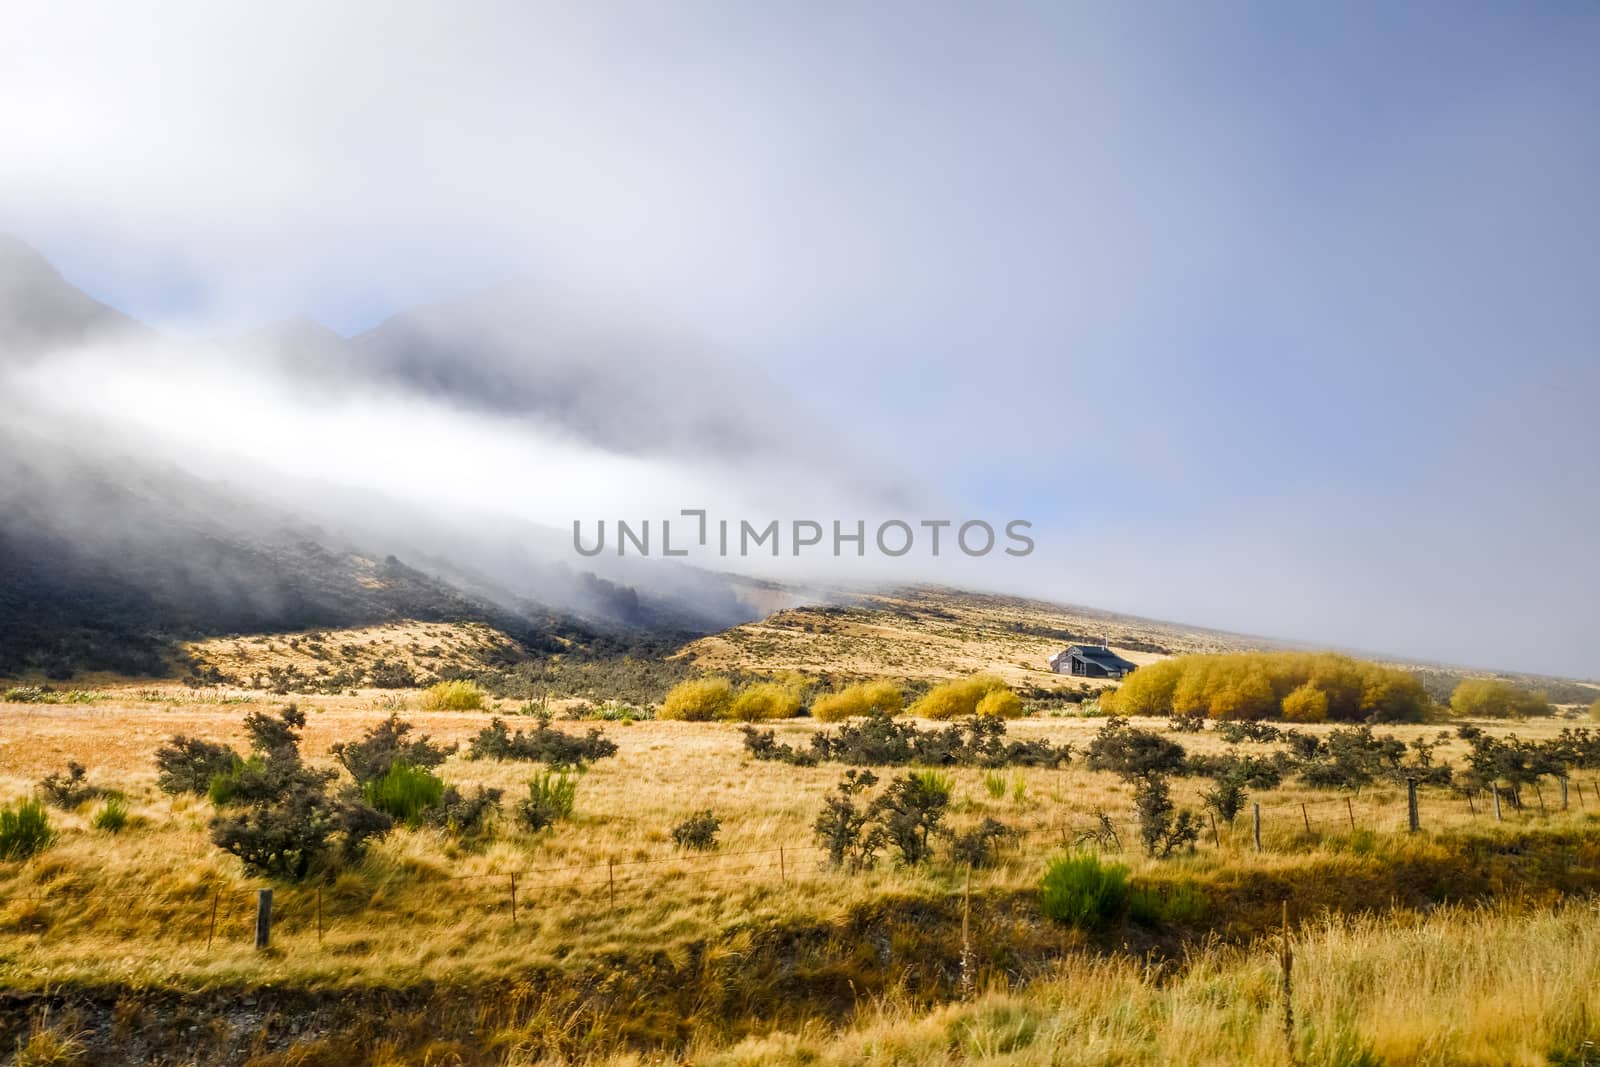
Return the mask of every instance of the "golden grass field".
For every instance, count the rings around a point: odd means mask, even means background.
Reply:
[[[0,988],[45,1002],[73,989],[117,1019],[138,1009],[146,1020],[197,1011],[215,1033],[168,1062],[525,1064],[566,1062],[739,1064],[1374,1063],[1474,1064],[1584,1062],[1584,1041],[1600,1040],[1595,988],[1600,921],[1585,895],[1600,886],[1600,780],[1574,779],[1566,812],[1551,787],[1500,822],[1450,789],[1421,791],[1422,834],[1407,834],[1404,787],[1376,786],[1351,795],[1296,784],[1260,792],[1264,850],[1254,850],[1249,815],[1205,833],[1195,853],[1157,861],[1138,851],[1128,785],[1080,760],[1102,719],[1036,716],[1007,723],[1011,736],[1072,743],[1076,758],[1064,769],[1006,769],[1004,795],[993,797],[980,770],[955,769],[954,827],[995,817],[1023,832],[994,868],[970,873],[943,860],[911,870],[884,863],[855,875],[828,868],[811,826],[845,768],[754,761],[732,722],[555,722],[572,733],[598,725],[620,748],[580,776],[575,816],[538,835],[503,817],[488,844],[470,850],[436,829],[396,830],[331,879],[275,887],[273,948],[259,953],[250,943],[257,879],[209,841],[210,801],[157,790],[153,752],[176,733],[244,746],[243,715],[295,701],[308,716],[301,749],[313,763],[396,712],[438,742],[465,742],[497,714],[530,729],[515,700],[477,711],[422,711],[416,690],[277,696],[248,689],[102,681],[85,704],[0,704],[0,803],[15,802],[72,759],[87,766],[90,783],[127,793],[136,819],[117,836],[91,827],[92,802],[71,813],[51,810],[59,841],[27,862],[0,864]],[[1193,928],[1094,935],[1054,925],[1039,914],[1035,892],[1044,865],[1105,811],[1114,820],[1133,879],[1163,892],[1198,888],[1212,910]],[[882,672],[928,634],[883,627],[815,633],[783,612],[745,639],[725,635],[690,646],[697,663],[752,670],[805,667],[833,647],[881,641],[858,661],[833,660],[833,676]],[[1063,625],[998,603],[986,623],[950,619],[950,659],[934,650],[920,675],[988,669],[1026,686],[1054,678],[1027,665],[1062,644],[1013,629]],[[497,635],[438,623],[326,634],[318,646],[413,664],[493,654]],[[102,1024],[67,1014],[0,1022],[0,1047],[38,1042],[37,1062],[94,1063],[42,1054]],[[213,663],[298,663],[308,641],[277,635],[210,642],[198,649]],[[509,809],[539,765],[470,761],[458,752],[439,771],[450,784],[503,787]],[[1268,942],[1285,899],[1296,931],[1295,1050],[1283,1038],[1279,966]],[[388,1034],[372,1009],[346,1025],[323,1018],[334,999],[375,996],[404,994],[409,1022]],[[288,1033],[291,1009],[174,1008],[169,998],[211,995],[230,1005],[242,994],[296,998],[316,1026]],[[670,828],[706,807],[722,819],[717,849],[703,854],[677,850]],[[1119,629],[1100,620],[1111,639],[1187,651],[1214,647],[1201,632]],[[1561,717],[1484,727],[1538,739],[1574,723]],[[826,725],[799,718],[768,725],[797,747]],[[1454,724],[1377,726],[1405,740],[1446,734]],[[1192,752],[1230,748],[1209,732],[1171,735]],[[1173,779],[1178,802],[1195,808],[1207,780]],[[1465,744],[1449,736],[1436,758],[1459,765]],[[970,996],[958,984],[958,961],[972,952]],[[1444,898],[1485,905],[1434,908]],[[799,631],[804,651],[781,643]]]

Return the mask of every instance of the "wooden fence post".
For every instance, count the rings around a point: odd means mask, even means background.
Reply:
[[[1420,827],[1417,792],[1417,783],[1415,777],[1407,777],[1408,799],[1408,827],[1410,832],[1418,832]]]
[[[1568,781],[1567,777],[1563,775],[1560,779],[1561,797],[1561,810],[1564,811],[1568,810]]]
[[[1352,834],[1356,832],[1356,823],[1353,812],[1353,805],[1350,797],[1346,796],[1347,813]]]
[[[1301,804],[1303,820],[1306,832],[1308,835],[1312,832],[1306,805],[1303,801]]]
[[[1475,819],[1476,815],[1475,805],[1472,794],[1469,790],[1466,797],[1469,804],[1469,812]]]
[[[258,904],[255,929],[255,947],[259,950],[269,948],[273,894],[273,889],[263,889],[258,891]]]
[[[780,845],[779,854],[780,852],[780,880],[786,882],[786,871],[785,852],[784,847]]]
[[[1255,848],[1258,852],[1262,850],[1261,827],[1261,811],[1259,802],[1255,802],[1253,808],[1253,831]]]
[[[513,926],[517,926],[516,887],[516,877],[515,872],[510,872],[509,877],[510,912]]]
[[[1284,1036],[1291,1063],[1296,1062],[1292,1000],[1292,979],[1293,957],[1287,913],[1287,898],[1282,903],[1282,942],[1281,951],[1282,979],[1282,989],[1284,1001]]]
[[[1542,791],[1539,787],[1536,780],[1532,784],[1536,794],[1541,816],[1545,816],[1546,812],[1545,805],[1542,796]]]
[[[1216,818],[1214,813],[1208,813],[1213,831],[1215,846],[1220,849],[1221,847],[1220,835]]]
[[[1494,814],[1497,821],[1503,821],[1501,805],[1497,784],[1491,781],[1490,788],[1493,801]]]
[[[963,899],[962,924],[961,935],[962,939],[961,962],[961,987],[962,999],[971,997],[973,982],[973,960],[970,943],[969,930],[971,875],[972,868],[968,863],[966,871]]]
[[[1582,788],[1581,781],[1575,782],[1577,794],[1578,804],[1581,810],[1585,806]]]

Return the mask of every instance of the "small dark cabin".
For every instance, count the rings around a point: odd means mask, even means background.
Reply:
[[[1072,645],[1049,659],[1052,672],[1082,677],[1120,679],[1135,670],[1137,665],[1123,658],[1104,646]]]

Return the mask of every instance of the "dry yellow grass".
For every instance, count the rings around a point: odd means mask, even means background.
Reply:
[[[828,922],[885,894],[948,894],[954,883],[950,869],[880,870],[852,878],[823,868],[810,827],[842,768],[799,768],[747,759],[736,726],[723,723],[645,722],[605,727],[621,750],[582,776],[575,819],[542,836],[519,832],[508,820],[486,851],[468,852],[433,830],[398,831],[375,847],[367,860],[323,889],[325,942],[316,945],[314,889],[290,886],[280,891],[282,956],[257,957],[246,945],[247,890],[259,883],[207,840],[208,802],[157,793],[152,753],[169,735],[184,733],[242,745],[241,717],[250,705],[212,702],[176,687],[160,690],[125,689],[87,706],[0,705],[0,797],[11,801],[71,758],[88,765],[91,781],[129,793],[139,825],[113,838],[88,828],[89,809],[57,817],[61,843],[27,863],[0,868],[0,982],[29,986],[75,978],[134,983],[205,982],[233,975],[271,982],[409,981],[424,978],[489,976],[532,965],[574,966],[619,952],[679,952],[732,923]],[[1017,770],[1024,797],[988,798],[979,770],[955,770],[958,826],[992,815],[1031,832],[998,869],[979,878],[982,891],[1027,891],[1036,881],[1044,858],[1102,809],[1112,814],[1131,845],[1130,791],[1113,777],[1076,764],[1064,770]],[[1342,798],[1292,785],[1262,794],[1268,854],[1250,853],[1245,819],[1190,858],[1160,864],[1129,854],[1134,870],[1207,876],[1229,871],[1291,869],[1338,856],[1324,845],[1346,831],[1350,810],[1361,827],[1396,834],[1406,825],[1403,788],[1370,788],[1348,807]],[[323,764],[334,741],[354,739],[388,714],[382,696],[306,698],[305,753]],[[513,800],[535,768],[529,764],[471,762],[457,754],[441,770],[448,782],[502,786]],[[704,858],[675,852],[669,829],[692,811],[710,807],[723,819],[719,850]],[[405,717],[438,741],[464,741],[489,721],[488,712],[411,712]],[[1100,723],[1093,719],[1024,719],[1009,724],[1015,736],[1071,740],[1080,753]],[[1428,830],[1489,825],[1444,792],[1427,792],[1422,807]],[[1552,816],[1515,815],[1518,824],[1581,828],[1600,807],[1592,795],[1585,809]],[[803,745],[819,724],[799,721],[778,725],[780,739]],[[214,897],[223,902],[217,944],[207,952],[205,934]],[[521,919],[509,922],[509,875],[518,872]],[[1195,805],[1203,781],[1178,780],[1178,799]],[[1198,751],[1224,747],[1211,733],[1182,739]],[[1400,727],[1399,736],[1436,735],[1438,727]],[[1522,724],[1524,736],[1556,729],[1555,723]]]
[[[1287,1064],[1529,1065],[1594,1062],[1600,1021],[1600,916],[1586,903],[1537,911],[1448,909],[1428,917],[1332,919],[1299,931],[1293,941],[1294,1039],[1285,1041],[1280,968],[1271,950],[1214,949],[1198,953],[1175,979],[1123,957],[1070,956],[1048,977],[1017,989],[995,988],[970,1001],[931,1009],[892,998],[840,1033],[821,1026],[751,1038],[732,1047],[705,1041],[684,1059],[708,1067],[752,1067],[771,1064],[892,1064],[903,1067],[985,1064],[1025,1067],[1070,1064],[1185,1065]],[[646,1062],[630,1055],[611,1061],[619,1066]]]
[[[225,675],[246,681],[274,669],[295,669],[308,677],[344,671],[365,672],[381,660],[410,669],[419,679],[434,676],[447,668],[472,669],[494,661],[497,656],[514,653],[515,643],[503,633],[483,623],[402,621],[366,627],[316,630],[293,633],[228,636],[187,643],[181,646],[197,668],[213,667]]]

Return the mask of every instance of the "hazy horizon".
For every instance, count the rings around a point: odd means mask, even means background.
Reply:
[[[1600,8],[1574,3],[1527,10],[1441,5],[1294,10],[1277,7],[824,6],[803,17],[726,5],[541,7],[287,4],[269,8],[10,6],[1,14],[0,220],[91,296],[164,332],[153,338],[73,347],[1,372],[17,416],[114,427],[117,447],[195,468],[360,489],[486,523],[665,518],[688,506],[765,519],[1030,519],[1037,548],[1028,558],[872,560],[745,567],[810,580],[935,581],[1420,661],[1600,677],[1600,561],[1596,560],[1600,291]],[[302,316],[344,337],[322,354],[314,337],[250,335]]]

